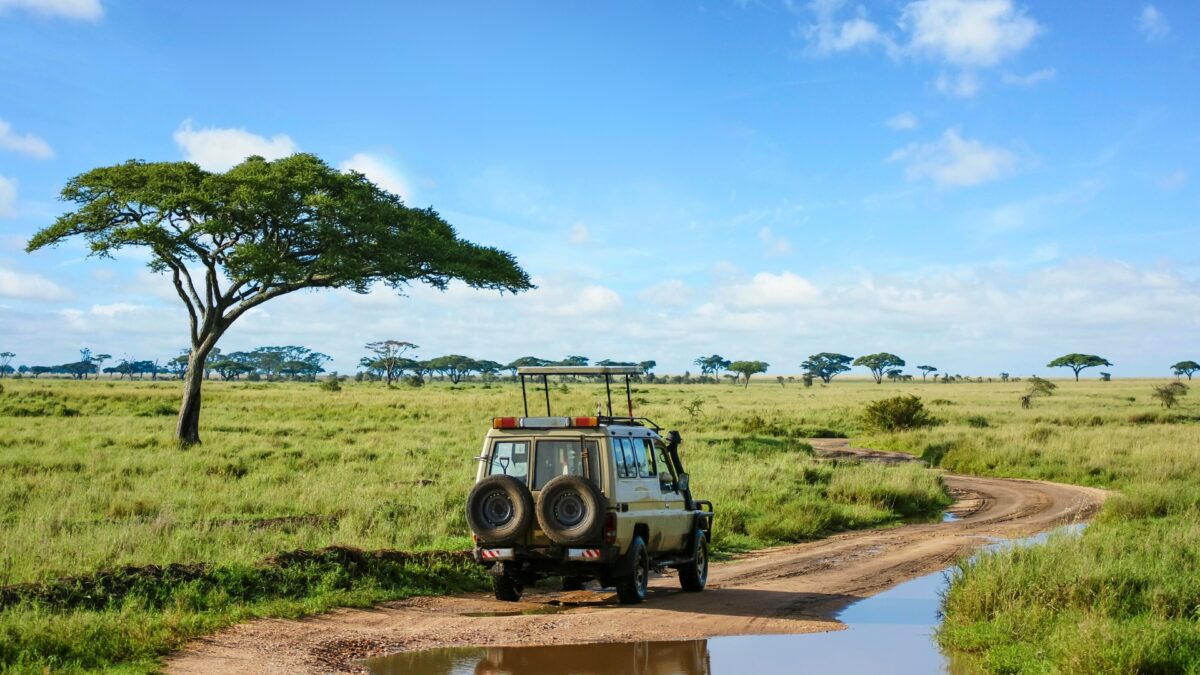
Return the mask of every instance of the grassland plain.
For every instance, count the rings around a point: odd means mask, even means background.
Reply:
[[[949,648],[977,653],[987,671],[1001,673],[1200,673],[1200,407],[1195,397],[1168,411],[1150,397],[1152,386],[1162,381],[1123,380],[1110,382],[1062,382],[1053,398],[1036,398],[1032,410],[1021,410],[1014,404],[1021,385],[947,384],[921,390],[947,424],[924,430],[857,438],[862,445],[910,451],[954,472],[1049,480],[1117,489],[1095,522],[1079,536],[1054,537],[1044,546],[1003,551],[961,564],[944,602],[945,619],[938,639]]]
[[[210,383],[206,385],[202,447],[181,452],[170,439],[180,387],[176,382],[5,380],[0,407],[0,668],[17,671],[108,669],[141,672],[157,669],[159,656],[188,638],[256,616],[291,616],[403,597],[481,587],[483,576],[461,555],[435,553],[469,546],[462,504],[472,479],[481,439],[492,415],[517,412],[520,392],[513,384],[434,384],[418,389],[352,383],[334,393],[306,383]],[[857,433],[858,408],[890,389],[851,382],[827,388],[708,385],[639,385],[634,393],[638,412],[684,433],[684,453],[696,487],[720,506],[715,546],[724,552],[813,538],[833,531],[886,524],[935,513],[949,502],[937,473],[915,466],[885,467],[814,460],[805,437]],[[583,412],[593,410],[603,388],[582,381],[555,385],[555,410]]]

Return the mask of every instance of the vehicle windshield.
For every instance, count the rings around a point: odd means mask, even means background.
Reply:
[[[524,483],[528,481],[529,463],[529,441],[496,441],[493,445],[490,461],[488,475],[504,474],[512,476]]]
[[[598,463],[598,444],[594,441],[585,441],[582,445],[580,440],[557,439],[553,440],[538,440],[536,446],[536,465],[532,490],[540,490],[553,478],[560,475],[572,475],[585,476],[598,486],[599,482]],[[583,471],[585,464],[581,447],[587,449],[587,472]]]

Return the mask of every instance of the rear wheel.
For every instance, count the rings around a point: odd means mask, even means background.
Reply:
[[[693,544],[692,559],[687,563],[678,567],[679,580],[682,590],[690,592],[698,592],[703,590],[706,584],[708,571],[708,552],[707,541],[703,531],[697,530],[693,537]]]
[[[478,482],[469,493],[467,501],[467,520],[471,529],[482,544],[494,546],[506,546],[515,543],[527,531],[533,520],[533,500],[528,487],[512,476],[504,475],[491,475]]]
[[[637,604],[643,602],[647,595],[650,570],[650,562],[648,552],[644,542],[640,536],[635,536],[632,541],[626,557],[622,562],[624,568],[615,579],[618,598],[622,604]]]
[[[501,568],[492,572],[492,583],[494,594],[497,600],[511,602],[515,602],[521,599],[523,591],[523,585],[509,574]]]

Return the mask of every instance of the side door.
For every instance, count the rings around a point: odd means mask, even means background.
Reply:
[[[668,502],[664,500],[652,441],[648,436],[636,432],[614,433],[613,440],[614,461],[617,468],[618,498],[621,502],[628,504],[629,511],[625,516],[633,521],[645,523],[649,530],[647,545],[652,554],[678,550],[682,545],[676,516],[682,509],[682,499],[678,504],[678,511],[673,511]]]
[[[686,509],[686,502],[678,487],[678,479],[666,455],[665,446],[659,439],[647,439],[649,446],[648,450],[655,456],[658,470],[659,488],[663,500],[664,514],[662,525],[665,540],[671,541],[672,550],[680,550],[689,542],[694,526],[694,514]]]

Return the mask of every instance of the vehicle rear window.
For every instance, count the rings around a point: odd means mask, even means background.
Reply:
[[[598,463],[598,444],[594,441],[587,441],[581,446],[581,440],[554,439],[556,440],[539,440],[536,444],[536,465],[532,490],[539,490],[554,477],[561,475],[574,475],[585,476],[599,486]],[[584,458],[580,447],[587,449],[587,471],[584,470]]]
[[[523,482],[527,482],[529,469],[529,441],[496,441],[493,445],[489,466],[488,475],[507,474]]]

